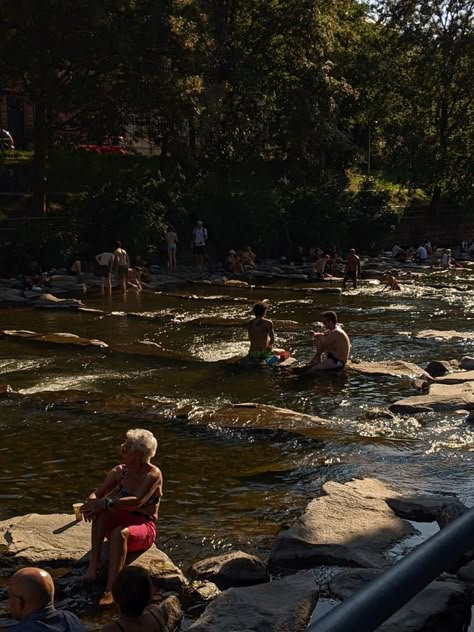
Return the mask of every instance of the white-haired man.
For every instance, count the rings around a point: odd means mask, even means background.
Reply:
[[[121,447],[121,463],[112,469],[98,488],[90,494],[82,510],[86,520],[92,521],[91,540],[91,554],[89,566],[83,579],[85,583],[95,581],[101,562],[101,553],[104,539],[109,540],[109,555],[108,576],[105,592],[99,602],[100,606],[113,603],[112,584],[119,571],[124,567],[127,553],[144,551],[152,546],[156,538],[156,523],[159,505],[163,490],[163,479],[160,469],[151,463],[151,458],[155,455],[157,448],[157,440],[150,431],[138,428],[129,430]]]

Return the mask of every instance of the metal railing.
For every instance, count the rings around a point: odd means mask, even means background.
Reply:
[[[453,567],[463,554],[474,548],[474,509],[473,507],[416,548],[379,577],[371,581],[359,591],[337,606],[321,618],[310,623],[305,632],[371,632],[384,622],[437,577],[445,570]]]

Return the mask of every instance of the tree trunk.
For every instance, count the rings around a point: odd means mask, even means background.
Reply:
[[[46,109],[45,105],[40,103],[35,105],[34,142],[33,174],[32,181],[33,188],[32,205],[32,214],[36,216],[42,216],[46,214],[47,169],[48,143],[48,133]]]

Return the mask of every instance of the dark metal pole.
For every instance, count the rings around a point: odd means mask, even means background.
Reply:
[[[379,577],[369,582],[366,586],[322,617],[308,626],[306,632],[372,632],[425,587],[439,576],[441,572],[450,567],[465,553],[474,547],[474,508],[472,508],[415,549]]]

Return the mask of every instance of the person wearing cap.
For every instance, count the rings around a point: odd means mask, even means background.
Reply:
[[[198,220],[193,230],[193,235],[192,244],[198,269],[202,272],[203,270],[205,251],[208,235],[207,230],[204,226],[202,221]]]
[[[19,623],[7,629],[12,632],[85,632],[85,628],[75,614],[65,610],[57,610],[54,606],[54,583],[49,573],[42,569],[34,567],[28,567],[20,570],[11,577],[8,584],[8,603],[11,614]]]

